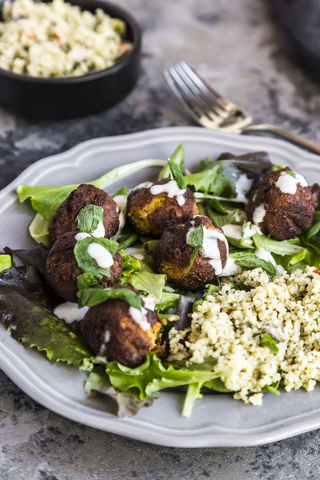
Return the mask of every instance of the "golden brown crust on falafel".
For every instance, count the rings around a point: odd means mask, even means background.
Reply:
[[[282,240],[291,239],[305,232],[311,226],[315,209],[317,205],[312,196],[312,192],[310,186],[304,187],[298,183],[296,192],[295,194],[283,193],[275,184],[278,180],[281,172],[291,172],[291,168],[287,167],[283,169],[271,172],[264,177],[257,185],[248,203],[246,212],[248,218],[252,223],[254,212],[259,206],[263,206],[266,212],[262,221],[258,225],[264,235],[270,234],[277,240]]]
[[[154,348],[159,348],[159,340],[158,332],[161,325],[157,314],[147,308],[146,318],[150,326],[150,330],[143,330],[141,326],[134,320],[130,314],[130,307],[128,303],[120,299],[109,299],[101,304],[89,309],[84,318],[81,325],[81,333],[95,354],[105,356],[108,361],[117,361],[126,366],[133,368],[138,366],[143,363],[147,354]],[[123,287],[136,291],[129,287]]]
[[[90,184],[81,184],[76,189],[71,192],[65,200],[58,208],[55,214],[52,218],[49,228],[49,232],[52,242],[56,241],[64,234],[68,232],[77,231],[76,219],[81,210],[87,205],[90,204],[103,207],[104,211],[103,217],[103,221],[105,229],[105,237],[108,238],[116,234],[119,228],[119,214],[117,211],[117,206],[113,199],[104,191]]]
[[[155,238],[159,238],[165,229],[169,227],[172,221],[176,218],[188,214],[194,215],[199,213],[194,196],[191,190],[187,187],[184,197],[185,201],[184,205],[179,205],[176,196],[170,198],[167,193],[163,192],[156,195],[151,194],[150,188],[142,187],[132,191],[128,197],[127,210],[129,220],[140,235],[151,236]],[[162,179],[153,183],[153,185],[164,185],[170,180]]]
[[[74,253],[74,247],[76,243],[74,232],[70,232],[63,235],[53,246],[49,253],[47,260],[45,277],[48,284],[55,291],[57,295],[63,298],[67,301],[74,302],[78,302],[77,293],[77,277],[85,272],[78,266]],[[104,276],[97,282],[106,288],[118,282],[121,276],[122,268],[122,259],[120,254],[116,253],[114,257],[114,264],[110,268],[111,277]]]

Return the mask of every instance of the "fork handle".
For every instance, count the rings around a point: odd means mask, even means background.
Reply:
[[[241,133],[244,134],[252,134],[254,135],[258,133],[271,133],[280,138],[314,153],[320,155],[320,145],[314,142],[304,138],[300,136],[289,132],[279,127],[268,124],[257,124],[245,128]]]

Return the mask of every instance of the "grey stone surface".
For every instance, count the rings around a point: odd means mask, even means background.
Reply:
[[[294,53],[271,17],[268,5],[264,0],[217,0],[213,2],[206,0],[118,0],[120,4],[132,11],[141,24],[144,32],[141,76],[137,86],[127,99],[110,111],[82,119],[59,122],[29,122],[0,110],[0,188],[5,186],[29,165],[41,158],[63,151],[89,138],[121,134],[170,125],[193,125],[176,104],[166,86],[161,73],[163,69],[176,59],[183,58],[196,67],[199,73],[225,95],[252,113],[256,122],[273,123],[305,136],[320,143],[320,88],[307,77],[294,62]],[[288,479],[316,479],[320,478],[319,441],[319,430],[269,445],[247,448],[185,449],[167,448],[149,445],[82,426],[49,411],[30,399],[0,371],[0,480],[73,480],[104,479],[121,480],[138,478],[142,480],[183,479],[201,480],[209,478],[219,480]]]

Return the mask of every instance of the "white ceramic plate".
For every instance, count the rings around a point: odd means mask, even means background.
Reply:
[[[299,434],[320,427],[320,387],[309,393],[302,390],[289,393],[282,392],[280,397],[265,393],[262,407],[249,406],[234,400],[231,395],[219,394],[205,395],[203,399],[196,402],[190,419],[181,418],[184,394],[169,392],[160,392],[160,399],[155,401],[152,407],[141,409],[137,416],[126,419],[115,418],[112,402],[98,396],[88,400],[82,388],[86,374],[63,364],[52,365],[36,351],[24,349],[22,345],[12,339],[7,331],[0,324],[0,367],[25,393],[46,407],[72,420],[106,431],[161,445],[179,447],[245,446],[267,443]],[[320,157],[307,153],[289,144],[274,139],[236,135],[193,127],[177,127],[154,130],[122,136],[90,140],[64,153],[39,161],[30,167],[0,193],[0,245],[15,248],[28,248],[34,245],[28,234],[28,227],[34,215],[30,205],[18,203],[14,192],[18,184],[37,185],[60,185],[87,182],[100,176],[116,166],[141,159],[166,159],[180,143],[184,143],[186,151],[186,167],[192,170],[202,158],[209,156],[216,157],[225,150],[239,155],[250,151],[268,150],[273,163],[290,166],[307,177],[310,183],[320,182]],[[158,170],[154,168],[140,172],[121,182],[119,186],[133,187],[139,182],[156,178]],[[116,192],[118,184],[111,189]]]

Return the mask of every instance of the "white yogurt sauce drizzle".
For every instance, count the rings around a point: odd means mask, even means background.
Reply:
[[[56,307],[53,312],[58,318],[62,319],[68,324],[70,324],[75,321],[80,321],[82,320],[89,309],[89,307],[85,306],[81,308],[78,308],[78,303],[66,302]]]
[[[103,238],[105,235],[105,225],[104,227],[103,221],[100,221],[97,228],[91,234],[91,236],[98,238]]]
[[[92,243],[88,245],[87,252],[96,262],[99,267],[104,268],[108,268],[112,266],[114,264],[112,255],[110,253],[105,247],[99,244],[96,243]]]
[[[120,210],[120,211],[126,206],[127,200],[127,196],[125,195],[118,195],[113,198],[117,205],[118,211]],[[137,186],[136,188],[138,188]]]
[[[144,260],[145,255],[144,254],[144,250],[143,248],[129,247],[124,251],[126,254],[136,258],[139,260]]]
[[[75,234],[75,240],[78,242],[84,239],[85,238],[91,237],[91,235],[87,233],[83,232],[82,232]]]
[[[151,182],[146,182],[141,184],[134,188],[134,190],[141,188],[149,188],[152,195],[157,195],[161,193],[167,193],[169,198],[177,197],[177,201],[180,206],[184,205],[185,201],[184,194],[186,193],[186,189],[180,189],[177,184],[176,180],[171,180],[167,183],[162,185],[155,185]]]
[[[235,261],[233,258],[229,257],[228,256],[226,264],[224,268],[219,276],[229,276],[234,275],[240,272],[241,270],[241,269],[237,264],[236,266]]]
[[[253,223],[258,226],[263,220],[265,216],[266,212],[266,211],[265,207],[261,205],[254,210],[253,217]]]
[[[228,224],[221,227],[223,231],[225,236],[237,239],[241,239],[242,237],[241,233],[242,229],[243,228],[239,225],[234,225]]]
[[[203,248],[204,249],[203,254],[205,257],[210,259],[209,263],[214,269],[216,275],[220,275],[223,269],[221,259],[221,255],[218,244],[218,240],[219,240],[225,243],[228,256],[228,244],[226,239],[223,233],[221,233],[216,229],[207,229],[204,225],[203,229],[204,233]],[[188,242],[189,234],[197,228],[193,226],[188,230],[186,237],[186,242]],[[194,221],[190,223],[194,225]]]
[[[138,323],[143,330],[148,330],[152,327],[151,326],[147,320],[146,313],[147,315],[147,310],[143,307],[141,307],[141,311],[138,309],[134,307],[130,306],[129,309],[129,313],[135,322]]]
[[[303,187],[307,187],[308,183],[304,177],[299,174],[296,173],[296,178],[288,174],[291,172],[281,172],[279,177],[275,185],[282,193],[293,194],[295,194],[297,189],[297,185],[299,184]]]
[[[246,174],[241,174],[236,182],[236,187],[237,197],[232,201],[237,201],[242,202],[247,204],[248,200],[245,196],[249,191],[252,185],[253,181],[253,179],[249,179]]]
[[[270,262],[275,266],[277,270],[279,275],[283,275],[285,272],[284,268],[280,265],[277,265],[276,262],[270,252],[269,252],[262,247],[258,248],[260,249],[255,250],[255,255],[256,257],[266,261],[266,262]]]
[[[155,307],[155,306],[158,302],[158,301],[154,295],[150,294],[146,297],[144,297],[144,302],[145,308],[149,309],[150,310],[154,311]]]

